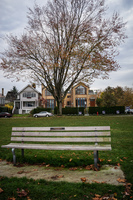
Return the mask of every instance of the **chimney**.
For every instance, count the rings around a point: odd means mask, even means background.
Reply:
[[[2,88],[2,96],[4,96],[4,88]]]
[[[36,89],[36,84],[34,83],[32,83],[32,87]]]

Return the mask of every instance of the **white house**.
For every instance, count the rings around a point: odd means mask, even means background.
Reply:
[[[14,108],[13,112],[17,114],[23,114],[28,113],[33,109],[39,106],[40,101],[41,97],[40,91],[39,93],[35,88],[30,85],[27,85],[26,87],[19,92],[17,98],[14,102]]]
[[[4,92],[4,88],[2,88],[2,93],[0,93],[0,106],[4,106],[5,104],[5,99]]]

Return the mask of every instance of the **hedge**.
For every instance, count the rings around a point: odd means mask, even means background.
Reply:
[[[115,106],[113,107],[89,107],[89,114],[98,114],[96,113],[100,114],[104,114],[103,113],[104,110],[105,114],[117,114],[117,110],[119,114],[124,114],[125,110],[125,107],[123,106]]]
[[[66,108],[62,108],[62,114],[67,115],[84,115],[84,107],[64,107]],[[54,114],[57,114],[57,107],[55,107],[54,112]]]

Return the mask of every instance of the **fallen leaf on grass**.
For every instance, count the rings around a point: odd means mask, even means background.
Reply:
[[[28,191],[26,191],[23,189],[19,191],[17,191],[19,197],[26,197],[28,195]]]
[[[31,200],[30,197],[27,197],[27,200]]]
[[[56,179],[62,178],[65,176],[63,175],[59,175],[61,176],[56,175],[54,176],[52,176],[51,179],[58,180]]]
[[[81,179],[82,182],[86,182],[88,180],[85,178],[86,177],[82,178]]]
[[[90,170],[99,171],[99,169],[98,170],[95,166],[94,168],[94,165],[87,165],[85,168],[85,169]],[[98,167],[100,168],[100,165],[98,163]]]
[[[38,169],[33,169],[33,171],[38,171]]]
[[[16,200],[16,198],[12,197],[10,198],[6,199],[8,200]]]
[[[101,196],[102,195],[96,194],[95,193],[95,197],[100,198]]]
[[[117,163],[117,166],[120,166],[120,163]]]
[[[90,170],[93,168],[91,167],[93,166],[89,165],[85,167],[85,169]]]
[[[18,172],[17,173],[17,174],[21,174],[25,172],[23,170]]]
[[[101,183],[97,181],[95,181],[97,180],[92,180],[92,182],[97,183]]]
[[[131,194],[131,190],[132,184],[130,183],[126,183],[125,195],[128,196]],[[131,197],[130,196],[130,198],[131,198]]]
[[[122,179],[120,178],[116,180],[120,183],[125,183],[126,181],[126,179]]]
[[[65,175],[62,175],[58,176],[58,178],[63,178],[64,176]]]
[[[60,168],[57,168],[53,170],[57,171],[62,171],[62,169]]]
[[[103,159],[98,158],[99,162],[103,162],[105,160]]]
[[[78,169],[75,167],[71,167],[73,168],[69,168],[69,170],[74,171]]]
[[[72,158],[70,158],[69,161],[70,163],[72,160]]]
[[[128,157],[123,157],[123,159],[128,159]]]
[[[0,193],[4,192],[3,191],[1,187],[0,189]]]

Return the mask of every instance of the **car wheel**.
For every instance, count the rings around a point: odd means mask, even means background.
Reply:
[[[7,118],[7,116],[4,117]]]
[[[49,115],[46,115],[46,117],[49,117]]]
[[[35,115],[36,118],[39,116]]]

